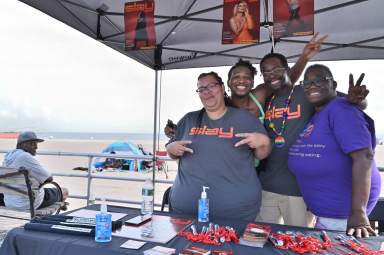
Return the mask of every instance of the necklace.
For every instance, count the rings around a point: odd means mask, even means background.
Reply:
[[[274,142],[277,147],[283,147],[285,144],[285,140],[283,136],[283,132],[284,132],[286,126],[286,122],[288,118],[288,112],[291,101],[291,97],[293,93],[294,87],[293,87],[290,92],[289,96],[288,97],[285,101],[285,106],[283,110],[283,119],[282,124],[279,131],[277,130],[276,129],[275,125],[272,121],[272,115],[270,112],[275,95],[274,94],[269,102],[268,101],[267,112],[269,112],[270,113],[268,117],[268,123],[269,121],[268,127],[272,129],[272,130],[276,135]]]

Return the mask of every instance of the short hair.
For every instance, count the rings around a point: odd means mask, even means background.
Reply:
[[[238,67],[243,67],[248,68],[251,74],[252,78],[257,74],[257,70],[249,61],[245,60],[243,60],[240,58],[236,64],[231,67],[228,73],[228,80],[230,80],[232,75],[233,70]]]
[[[314,69],[319,69],[322,73],[324,76],[329,77],[333,79],[333,75],[329,68],[329,67],[326,66],[321,64],[315,64],[310,66],[305,70],[304,77],[305,80],[305,76],[306,78],[308,72],[313,70]]]
[[[280,60],[281,64],[286,68],[290,67],[288,65],[288,64],[287,60],[285,56],[279,53],[270,53],[266,55],[265,55],[260,62],[260,69],[261,73],[263,71],[262,68],[263,63],[268,59],[272,58],[276,58]]]
[[[212,71],[207,73],[202,73],[198,76],[198,80],[207,76],[213,76],[217,81],[219,83],[222,85],[224,85],[224,84],[221,77],[215,72]]]
[[[212,76],[216,79],[218,83],[224,87],[224,84],[221,77],[215,72],[212,71],[207,73],[202,73],[198,76],[198,80],[207,76]],[[235,107],[232,101],[226,92],[224,90],[224,102],[227,107]],[[201,127],[203,115],[205,111],[205,108],[202,108],[199,112],[197,120],[197,123],[196,123],[198,127]]]

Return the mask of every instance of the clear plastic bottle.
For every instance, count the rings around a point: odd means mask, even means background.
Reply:
[[[152,215],[153,213],[153,208],[154,202],[153,204],[154,189],[153,184],[151,179],[147,179],[144,184],[142,188],[142,194],[141,213],[143,215],[148,215],[148,214]]]
[[[207,197],[206,189],[209,189],[209,187],[203,186],[203,190],[201,194],[201,197],[198,202],[198,222],[208,222],[209,220],[209,200]]]
[[[94,205],[96,201],[95,196],[92,194],[90,194],[89,198],[88,205]]]
[[[95,238],[96,243],[97,242],[110,242],[112,238],[112,215],[107,213],[107,205],[105,199],[106,198],[102,198],[102,202],[100,206],[100,213],[96,214]]]

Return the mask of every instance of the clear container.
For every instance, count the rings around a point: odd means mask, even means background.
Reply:
[[[100,213],[96,214],[95,238],[96,243],[97,242],[110,242],[112,238],[112,215],[107,213],[107,205],[105,199],[102,199],[102,202],[100,206]]]
[[[142,196],[141,209],[141,213],[142,215],[153,214],[154,200],[153,202],[154,196],[154,189],[153,184],[151,179],[147,179],[144,184],[142,188]]]

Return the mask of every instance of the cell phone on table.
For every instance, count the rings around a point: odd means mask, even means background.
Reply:
[[[134,217],[125,221],[125,223],[126,225],[137,226],[141,225],[151,220],[152,218],[152,216],[150,215],[140,215],[135,217]]]

